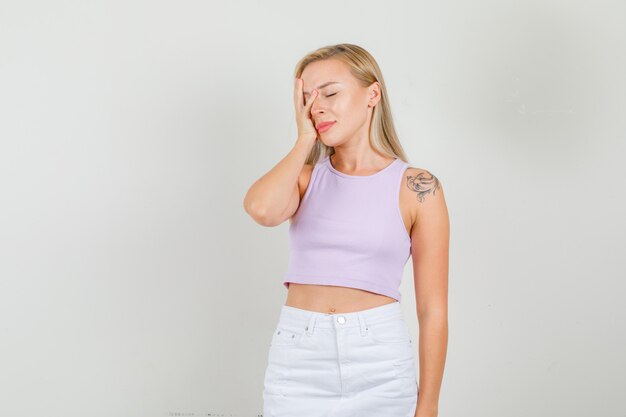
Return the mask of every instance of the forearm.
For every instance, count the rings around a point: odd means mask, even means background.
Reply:
[[[265,220],[274,219],[286,210],[292,196],[294,188],[297,183],[299,175],[304,165],[312,147],[312,141],[305,138],[298,138],[290,152],[269,171],[256,181],[249,189],[244,199],[244,208],[252,217]]]
[[[447,313],[441,312],[442,313],[425,314],[424,317],[419,318],[419,390],[417,412],[418,416],[421,412],[425,416],[436,416],[438,412],[438,406],[440,391],[443,375],[447,350],[448,328]]]

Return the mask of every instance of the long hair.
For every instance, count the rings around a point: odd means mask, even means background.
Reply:
[[[381,99],[374,107],[369,130],[369,138],[371,147],[382,154],[399,158],[404,161],[408,162],[404,151],[400,143],[394,125],[386,86],[380,68],[372,55],[363,48],[357,45],[347,43],[335,44],[319,48],[305,55],[297,64],[295,70],[295,77],[299,79],[307,65],[313,62],[332,58],[339,60],[347,64],[352,74],[361,86],[366,87],[377,81],[380,85]],[[334,147],[324,145],[319,139],[309,154],[306,161],[307,164],[314,164],[322,158],[335,153]]]

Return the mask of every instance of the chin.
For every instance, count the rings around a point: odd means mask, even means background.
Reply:
[[[329,147],[335,147],[343,144],[345,142],[341,140],[330,140],[320,137],[321,142],[326,146]]]

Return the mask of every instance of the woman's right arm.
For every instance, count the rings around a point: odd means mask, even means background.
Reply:
[[[292,150],[275,166],[252,185],[245,196],[243,204],[245,211],[258,223],[265,226],[275,226],[282,223],[293,215],[299,206],[300,195],[298,183],[300,175],[310,152],[316,142],[318,134],[311,119],[311,107],[319,92],[313,89],[307,102],[303,92],[304,81],[296,77],[293,96],[298,134],[298,138]]]
[[[299,206],[300,196],[298,181],[307,158],[317,138],[302,137],[297,140],[291,151],[268,172],[254,182],[246,194],[243,204],[245,211],[258,223],[264,226],[276,226],[282,223],[293,215]]]

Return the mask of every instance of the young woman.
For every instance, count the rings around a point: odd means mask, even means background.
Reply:
[[[394,128],[388,96],[380,69],[372,56],[361,47],[351,44],[339,44],[321,48],[305,56],[296,66],[294,100],[298,131],[298,137],[291,151],[273,168],[251,186],[244,200],[245,210],[262,226],[276,226],[289,219],[290,258],[283,284],[289,291],[271,340],[264,382],[264,417],[436,417],[438,412],[438,401],[447,348],[447,302],[449,219],[441,182],[427,170],[409,167]],[[400,306],[401,296],[399,289],[405,264],[412,255],[420,343],[413,343]],[[419,352],[419,385],[416,377],[415,350]]]

